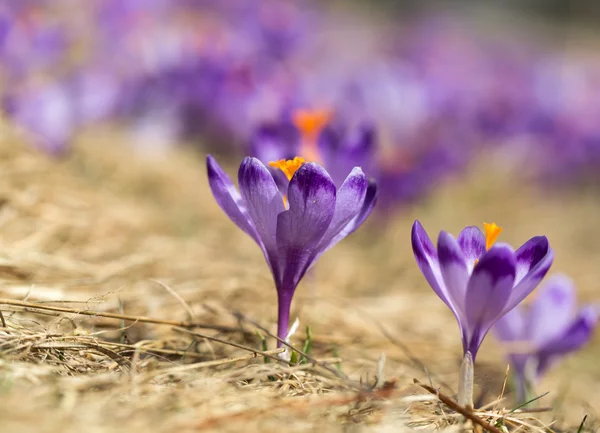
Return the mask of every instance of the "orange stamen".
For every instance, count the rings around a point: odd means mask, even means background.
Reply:
[[[282,170],[286,176],[288,180],[291,180],[296,171],[307,161],[301,157],[295,157],[294,159],[290,160],[281,159],[281,160],[269,162],[269,166]]]
[[[493,246],[502,230],[503,229],[494,223],[483,223],[486,237],[486,250],[489,250]]]
[[[483,223],[486,239],[486,250],[490,249],[496,241],[499,235],[503,229],[494,223]],[[476,259],[473,265],[477,265],[480,259]]]

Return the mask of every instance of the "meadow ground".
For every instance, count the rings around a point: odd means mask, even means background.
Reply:
[[[410,226],[418,217],[433,237],[441,228],[456,233],[464,226],[493,220],[504,227],[502,239],[516,246],[536,234],[547,234],[557,254],[553,272],[564,271],[575,279],[582,301],[598,300],[600,269],[600,204],[594,190],[548,192],[518,181],[514,171],[499,170],[496,157],[488,156],[466,176],[449,182],[417,206],[407,208],[385,221],[373,217],[369,224],[325,255],[297,292],[292,311],[302,323],[291,344],[301,349],[309,325],[313,344],[308,362],[296,365],[264,360],[257,331],[264,336],[275,329],[275,290],[259,249],[220,212],[208,190],[203,156],[187,149],[156,158],[141,158],[128,150],[122,136],[91,131],[81,137],[70,155],[55,161],[23,145],[18,135],[4,125],[0,146],[0,307],[0,425],[3,433],[254,431],[395,432],[414,429],[456,431],[473,427],[414,382],[415,378],[453,396],[461,354],[458,328],[451,313],[434,294],[418,271],[410,245]],[[548,411],[508,414],[505,424],[513,431],[550,431],[575,431],[585,414],[589,415],[582,431],[596,431],[600,425],[600,337],[551,372],[539,387],[538,394],[550,391],[537,406]],[[506,369],[501,349],[490,335],[480,352],[476,373],[476,396],[489,411],[480,415],[490,423],[513,405],[509,390],[499,402]],[[274,338],[267,337],[270,357],[276,357]]]

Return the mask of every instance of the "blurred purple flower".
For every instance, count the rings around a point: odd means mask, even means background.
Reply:
[[[285,159],[291,159],[297,155],[301,155],[310,161],[319,163],[328,171],[336,186],[341,186],[350,171],[355,167],[359,167],[370,177],[375,177],[377,173],[375,157],[376,147],[376,136],[374,126],[365,123],[355,128],[347,128],[344,124],[319,126],[316,134],[311,131],[303,131],[291,121],[285,119],[278,122],[270,122],[261,124],[254,132],[250,142],[250,154],[266,164],[270,161]],[[281,190],[285,195],[285,187],[287,183],[281,172],[278,170],[273,172],[278,184],[282,186]]]
[[[278,296],[278,336],[284,340],[288,332],[290,309],[293,295],[302,277],[323,253],[357,229],[371,213],[376,200],[376,186],[369,182],[360,168],[354,168],[341,186],[337,189],[328,173],[316,163],[302,163],[301,158],[281,163],[282,169],[290,179],[286,197],[280,191],[272,175],[264,164],[255,158],[247,157],[241,163],[238,174],[239,191],[211,155],[207,160],[209,185],[217,203],[234,223],[254,240],[262,250],[275,282]]]
[[[437,250],[419,221],[415,221],[412,230],[412,247],[418,266],[432,288],[454,314],[460,327],[465,356],[470,353],[474,361],[484,337],[497,320],[517,306],[538,285],[550,268],[554,255],[545,236],[533,237],[516,251],[506,244],[493,244],[500,231],[499,227],[494,224],[485,224],[486,235],[479,228],[472,226],[464,228],[456,239],[444,230],[439,233]]]
[[[300,146],[301,140],[301,135],[297,128],[290,122],[284,120],[276,122],[266,122],[258,126],[253,133],[250,142],[250,154],[266,164],[271,161],[282,159],[292,159],[297,155],[301,154]]]
[[[255,130],[250,141],[250,154],[266,164],[272,161],[293,159],[297,155],[301,154],[300,146],[301,140],[300,134],[296,127],[290,122],[284,121],[264,123]],[[269,166],[267,166],[282,194],[286,195],[289,181],[284,173],[279,169]]]
[[[29,89],[17,94],[6,95],[3,100],[3,107],[19,126],[23,128],[35,146],[54,155],[62,154],[66,149],[72,134],[75,120],[75,113],[73,107],[73,101],[70,96],[68,87],[63,83],[53,83],[46,86]]]
[[[325,127],[319,136],[317,142],[317,148],[322,162],[332,177],[336,185],[341,185],[344,180],[346,175],[353,167],[360,166],[369,177],[374,177],[377,175],[375,163],[376,143],[376,133],[373,125],[364,123],[355,128],[348,128],[343,125],[336,127],[332,125]]]
[[[493,332],[501,342],[510,344],[509,351],[509,361],[515,372],[518,400],[522,402],[526,401],[528,389],[546,372],[549,367],[567,354],[578,350],[590,340],[597,324],[598,314],[593,306],[585,306],[576,312],[576,294],[572,281],[564,276],[554,276],[540,288],[536,298],[527,309],[519,305],[496,322]],[[520,350],[516,347],[517,343],[523,346]]]

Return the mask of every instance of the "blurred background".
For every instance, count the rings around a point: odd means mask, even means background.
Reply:
[[[361,314],[369,314],[412,350],[436,374],[453,381],[460,361],[460,340],[453,316],[432,292],[416,267],[410,244],[410,226],[418,217],[434,239],[441,228],[456,234],[464,227],[494,221],[504,228],[500,239],[517,247],[534,235],[547,235],[556,253],[554,272],[565,272],[575,280],[581,303],[599,303],[600,201],[600,3],[581,0],[332,1],[286,0],[0,0],[0,102],[3,114],[0,153],[0,251],[8,257],[0,270],[2,296],[40,301],[102,298],[105,310],[181,318],[188,313],[150,278],[165,280],[205,320],[221,323],[231,309],[240,309],[265,324],[275,323],[274,290],[260,251],[216,206],[206,183],[205,155],[210,152],[233,175],[242,157],[252,154],[265,162],[300,154],[323,164],[338,185],[356,164],[379,184],[379,202],[368,224],[321,259],[314,278],[299,289],[293,311],[314,328],[318,353],[345,357],[357,375],[372,371],[382,350],[388,354],[387,369],[409,381],[416,373],[406,370],[406,356]],[[574,389],[570,396],[578,407],[599,400],[598,335],[594,342],[551,376],[544,389]],[[484,374],[476,379],[487,395],[498,395],[506,365],[497,346],[489,342],[477,360]],[[133,342],[157,337],[153,330],[132,328],[127,337]],[[575,426],[586,412],[567,411]]]
[[[600,158],[599,91],[600,71],[595,33],[600,6],[588,1],[431,2],[383,0],[367,4],[346,1],[328,2],[257,0],[154,0],[37,1],[30,0],[0,4],[0,48],[2,103],[6,117],[20,127],[30,144],[54,157],[64,156],[81,132],[100,124],[127,133],[122,146],[134,146],[141,155],[158,153],[185,143],[201,150],[236,156],[261,153],[267,147],[284,148],[303,127],[293,120],[299,110],[327,112],[325,147],[369,147],[354,159],[380,181],[382,210],[420,198],[443,179],[460,173],[483,152],[495,154],[494,164],[526,165],[525,177],[562,186],[594,177]]]

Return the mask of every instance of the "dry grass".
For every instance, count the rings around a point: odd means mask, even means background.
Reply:
[[[242,431],[396,432],[414,429],[456,431],[473,426],[412,380],[416,378],[452,397],[460,355],[458,332],[452,316],[426,286],[413,261],[408,240],[411,221],[417,216],[433,234],[442,227],[455,232],[462,226],[492,219],[505,226],[504,239],[516,244],[535,234],[547,233],[557,252],[556,268],[573,275],[585,300],[597,298],[599,229],[597,223],[600,207],[592,193],[550,195],[505,179],[515,177],[499,172],[491,179],[487,168],[443,187],[427,201],[390,220],[384,233],[376,230],[381,221],[371,220],[371,224],[325,256],[297,293],[293,311],[313,332],[313,348],[307,363],[291,365],[277,360],[274,338],[268,338],[271,349],[264,353],[256,331],[266,336],[275,329],[274,288],[258,248],[223,216],[208,192],[202,158],[193,152],[181,151],[153,160],[128,152],[123,136],[100,130],[87,132],[67,159],[55,162],[23,146],[18,135],[4,124],[0,144],[0,299],[0,308],[5,325],[0,330],[0,417],[3,432],[133,432]],[[481,352],[476,380],[485,410],[475,415],[491,423],[503,414],[511,431],[541,431],[550,424],[555,431],[573,431],[586,413],[588,432],[598,428],[600,373],[597,366],[598,342],[556,369],[541,386],[540,392],[551,391],[539,405],[556,407],[550,412],[505,414],[512,405],[509,395],[497,402],[506,374],[500,351],[491,337]],[[306,334],[300,331],[291,344],[300,349]]]

